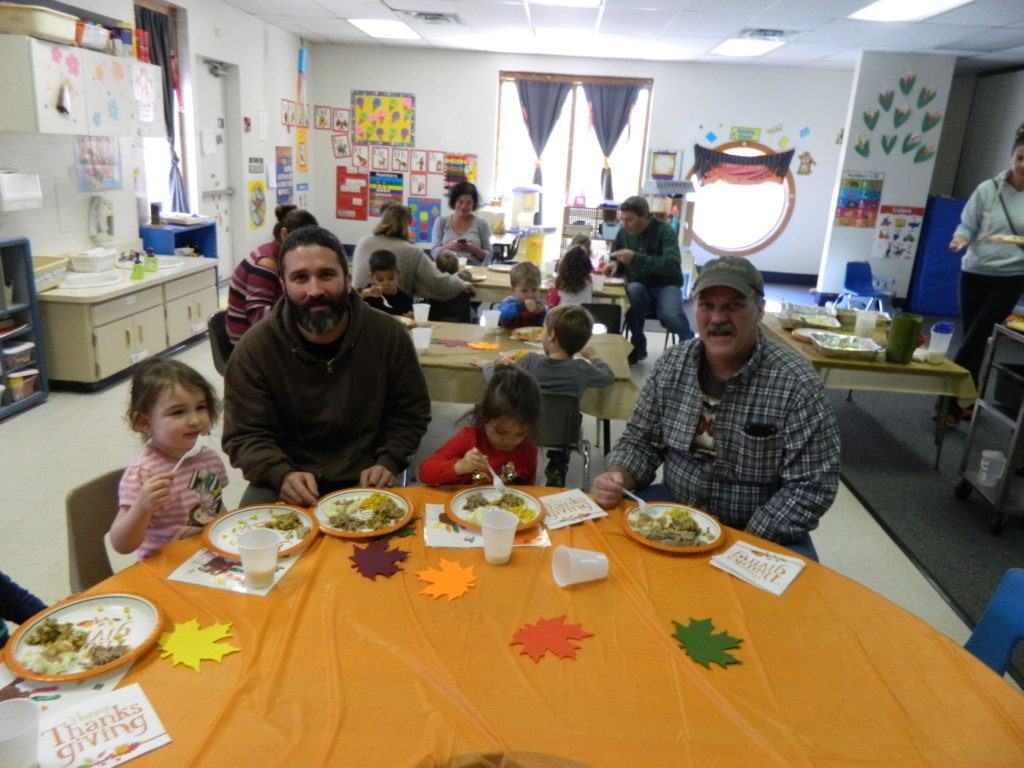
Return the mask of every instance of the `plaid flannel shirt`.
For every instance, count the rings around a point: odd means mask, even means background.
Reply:
[[[641,488],[652,483],[659,465],[664,464],[664,480],[676,501],[706,510],[726,524],[783,544],[802,540],[834,500],[838,488],[840,445],[838,426],[821,382],[808,364],[792,352],[760,335],[754,351],[740,371],[730,378],[714,416],[715,457],[693,452],[690,447],[701,416],[703,397],[697,375],[704,344],[698,338],[680,343],[659,359],[645,385],[623,435],[607,458],[607,464],[624,466]]]

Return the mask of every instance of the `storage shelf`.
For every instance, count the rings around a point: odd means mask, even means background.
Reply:
[[[7,371],[0,363],[0,383],[7,387],[0,399],[0,421],[46,400],[49,394],[49,390],[42,343],[31,253],[29,241],[24,238],[0,239],[0,284],[3,288],[0,298],[0,318],[14,317],[20,323],[25,323],[26,327],[0,337],[0,346],[29,341],[34,343],[34,360]],[[20,371],[34,369],[38,371],[33,393],[13,402],[8,380]],[[12,300],[6,300],[9,291]]]

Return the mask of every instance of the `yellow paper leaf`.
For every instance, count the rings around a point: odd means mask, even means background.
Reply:
[[[468,349],[469,348],[480,350],[496,350],[500,349],[500,344],[496,343],[480,342],[472,342],[467,344]]]
[[[417,578],[422,581],[426,582],[430,585],[419,592],[435,599],[445,594],[450,601],[462,596],[475,585],[475,566],[462,567],[460,563],[440,558],[440,569],[427,569],[416,572]]]
[[[161,658],[172,657],[174,665],[183,664],[199,671],[201,660],[207,660],[220,662],[225,655],[242,650],[238,647],[216,642],[230,636],[231,624],[216,624],[201,630],[197,619],[193,619],[181,624],[177,624],[172,632],[161,634],[157,645],[162,649]]]

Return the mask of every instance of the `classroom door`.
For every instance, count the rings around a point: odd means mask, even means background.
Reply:
[[[238,82],[231,74],[235,67],[200,56],[196,61],[194,69],[196,143],[197,149],[198,187],[200,192],[199,213],[211,217],[216,223],[218,262],[218,282],[223,283],[230,279],[236,265],[234,254],[232,232],[232,207],[241,203],[232,183],[230,165],[231,151],[230,147],[231,127],[228,116],[227,91],[231,82]]]

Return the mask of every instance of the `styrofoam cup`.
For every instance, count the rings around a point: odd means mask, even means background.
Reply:
[[[430,304],[426,303],[413,303],[414,320],[419,325],[423,325],[429,321],[430,308]]]
[[[481,515],[480,522],[483,534],[485,560],[488,564],[501,565],[509,561],[516,529],[520,521],[516,515],[506,510],[500,509],[489,509]]]
[[[552,561],[552,571],[555,582],[558,586],[563,587],[604,578],[608,575],[609,565],[606,555],[600,552],[571,548],[561,545],[554,550]]]
[[[265,528],[258,528],[245,531],[238,536],[237,545],[241,559],[246,585],[254,589],[266,588],[272,583],[276,569],[281,536],[277,530]]]
[[[605,286],[605,275],[598,273],[593,273],[591,276],[592,286],[594,291],[602,291]]]
[[[464,256],[457,257],[458,261],[459,269],[460,272],[466,270],[468,263],[468,257]]]
[[[877,322],[878,313],[873,311],[860,310],[856,310],[855,319],[855,335],[859,337],[870,338]]]
[[[39,709],[35,702],[24,698],[16,698],[0,702],[0,766],[7,768],[34,768],[38,765],[39,737]]]
[[[481,314],[481,323],[485,329],[485,333],[498,333],[500,329],[499,326],[500,314],[500,310],[484,310]]]
[[[433,329],[429,327],[413,327],[412,332],[414,345],[417,351],[425,351],[429,350]]]

